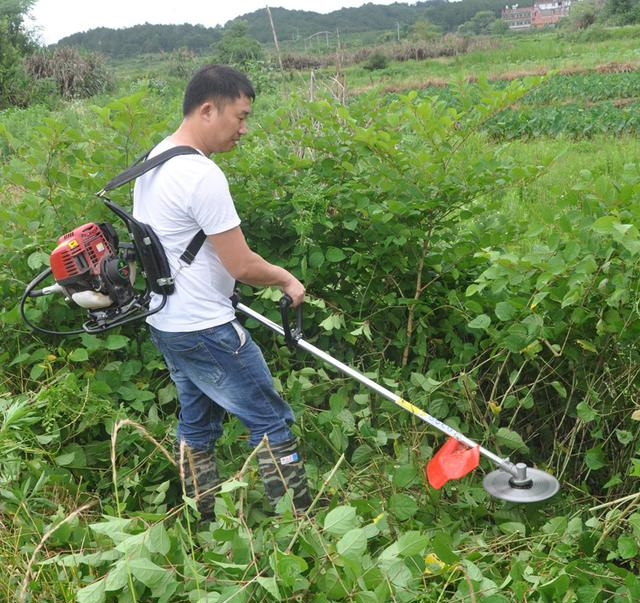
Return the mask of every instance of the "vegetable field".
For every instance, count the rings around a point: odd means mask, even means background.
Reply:
[[[263,256],[288,268],[305,281],[310,297],[304,308],[305,338],[501,455],[534,464],[560,479],[562,491],[547,503],[519,506],[491,498],[482,488],[482,475],[495,468],[484,460],[476,471],[435,491],[425,482],[424,465],[445,441],[434,429],[302,353],[289,351],[281,340],[249,320],[245,323],[260,343],[280,389],[293,406],[316,504],[311,514],[296,517],[285,499],[271,517],[242,424],[230,418],[216,448],[223,478],[213,524],[199,525],[193,501],[181,497],[171,456],[177,399],[166,369],[143,328],[127,327],[101,337],[84,335],[61,339],[34,336],[20,321],[17,302],[25,286],[45,265],[56,238],[83,222],[114,220],[93,193],[177,125],[183,81],[170,78],[133,78],[118,97],[72,102],[53,112],[40,107],[0,114],[0,262],[2,380],[0,384],[0,600],[24,603],[183,603],[308,602],[631,603],[640,599],[640,443],[638,438],[640,415],[640,155],[637,139],[640,72],[587,73],[471,83],[384,95],[374,92],[348,96],[298,89],[272,72],[254,74],[269,92],[258,98],[250,134],[238,149],[217,159],[229,178],[248,242]],[[44,298],[29,309],[30,319],[51,327],[75,326],[80,316],[60,299]],[[243,302],[278,322],[278,291],[242,288]],[[122,189],[113,199],[127,206],[130,194]]]

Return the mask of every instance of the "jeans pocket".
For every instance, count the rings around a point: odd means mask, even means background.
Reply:
[[[239,346],[236,352],[237,354],[245,344],[247,340],[247,336],[246,332],[243,328],[238,321],[235,320],[230,323],[236,332],[239,342]]]

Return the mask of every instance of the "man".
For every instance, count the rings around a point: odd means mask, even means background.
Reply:
[[[305,290],[301,282],[286,270],[268,262],[249,248],[245,240],[225,176],[208,155],[232,150],[247,131],[247,122],[255,95],[252,85],[245,75],[227,66],[209,64],[196,72],[187,86],[183,102],[183,121],[176,131],[154,148],[149,157],[175,146],[188,145],[202,153],[177,156],[139,178],[134,188],[134,217],[154,228],[167,255],[175,279],[175,293],[168,297],[165,307],[148,318],[152,339],[164,356],[179,396],[180,410],[177,431],[176,455],[186,494],[196,499],[202,519],[213,519],[214,488],[219,481],[213,446],[222,432],[222,422],[225,412],[235,414],[249,430],[249,443],[255,447],[267,435],[270,447],[258,451],[259,470],[269,500],[273,505],[289,489],[293,489],[295,509],[304,510],[310,503],[305,473],[290,426],[295,421],[290,407],[275,391],[272,378],[261,353],[248,332],[238,323],[230,300],[236,280],[255,286],[277,286],[298,305],[303,302]],[[181,267],[179,259],[196,233],[202,229],[208,237],[191,265]]]

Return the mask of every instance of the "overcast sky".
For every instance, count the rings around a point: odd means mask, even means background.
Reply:
[[[275,0],[271,3],[267,0],[77,0],[37,0],[31,12],[32,19],[31,24],[39,33],[41,41],[46,44],[51,44],[68,35],[98,27],[122,28],[144,23],[161,24],[180,24],[184,23],[201,24],[210,27],[221,25],[238,16],[269,6],[326,13],[345,7],[362,6],[366,0]],[[399,0],[369,0],[376,4],[390,4]]]

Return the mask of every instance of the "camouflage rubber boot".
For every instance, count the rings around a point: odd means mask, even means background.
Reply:
[[[214,507],[215,499],[215,493],[214,488],[220,483],[214,451],[205,451],[192,448],[182,442],[182,446],[176,445],[174,449],[175,457],[177,462],[182,489],[187,496],[196,500],[197,508],[201,516],[201,521],[211,521],[215,519]]]
[[[302,461],[297,449],[297,443],[294,438],[285,442],[273,445],[259,450],[257,455],[260,475],[264,484],[265,492],[273,508],[280,498],[289,490],[293,490],[293,501],[296,511],[305,511],[312,502],[308,489],[306,475]]]

